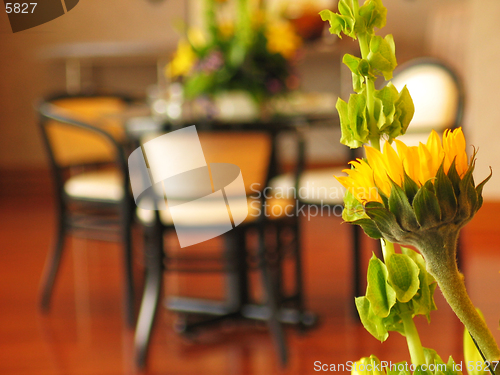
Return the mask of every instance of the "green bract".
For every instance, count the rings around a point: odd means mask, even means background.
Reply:
[[[462,364],[457,364],[451,356],[446,364],[433,349],[423,348],[426,363],[419,366],[413,366],[405,362],[399,362],[395,363],[389,362],[381,362],[376,356],[364,357],[353,364],[352,375],[409,375],[413,373],[415,375],[461,375]]]
[[[457,236],[461,228],[469,222],[482,205],[482,190],[484,185],[489,179],[491,175],[476,187],[472,176],[475,161],[473,157],[469,167],[462,179],[458,176],[454,161],[446,175],[441,164],[434,181],[428,180],[423,186],[419,187],[416,182],[405,176],[405,180],[402,188],[393,182],[390,197],[385,196],[379,191],[385,203],[373,202],[366,203],[364,212],[365,216],[360,214],[361,204],[351,196],[347,201],[345,218],[351,218],[350,222],[360,225],[370,237],[377,239],[384,238],[394,243],[415,246],[428,258],[426,251],[429,242],[444,236]],[[352,206],[358,210],[356,214],[348,214],[353,212]]]
[[[405,332],[402,315],[405,314],[411,316],[424,315],[430,320],[430,312],[436,309],[433,298],[436,283],[433,277],[426,271],[425,262],[421,255],[410,249],[402,248],[402,253],[394,253],[387,257],[385,264],[379,259],[373,255],[369,263],[368,271],[366,296],[356,298],[356,305],[363,325],[374,337],[384,342],[387,338],[389,331],[396,331],[405,336]]]
[[[357,148],[368,142],[377,143],[373,145],[378,149],[378,140],[383,134],[391,141],[396,137],[405,133],[414,113],[413,103],[406,87],[400,93],[390,82],[382,90],[375,90],[374,83],[378,76],[382,76],[387,80],[392,78],[393,71],[397,65],[394,40],[391,34],[383,38],[374,34],[374,27],[381,28],[385,26],[387,11],[380,0],[367,0],[360,8],[357,1],[340,0],[338,6],[339,13],[335,13],[329,10],[324,10],[320,12],[322,19],[330,22],[330,32],[341,37],[341,33],[359,40],[361,51],[361,58],[348,54],[344,55],[343,62],[352,72],[353,88],[356,93],[350,96],[348,103],[339,98],[336,107],[339,113],[342,133],[341,143],[352,148]]]

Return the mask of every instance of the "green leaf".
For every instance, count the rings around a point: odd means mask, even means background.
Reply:
[[[343,58],[343,63],[351,70],[353,83],[353,87],[354,91],[358,93],[362,91],[364,87],[363,86],[364,80],[365,80],[364,76],[360,72],[359,66],[361,61],[366,61],[359,58],[355,56],[349,54],[345,54]]]
[[[476,211],[475,210],[478,202],[478,198],[476,190],[474,184],[473,175],[474,165],[472,162],[471,165],[460,182],[459,185],[460,194],[458,197],[458,209],[456,217],[456,222],[463,225],[469,221],[472,217]]]
[[[439,224],[440,222],[441,215],[439,203],[437,199],[435,194],[425,185],[420,188],[415,197],[413,201],[413,208],[418,222],[423,229],[431,228]]]
[[[434,364],[444,364],[444,363],[441,358],[437,353],[435,350],[428,348],[423,348],[425,360],[427,365]]]
[[[230,68],[236,69],[242,65],[245,59],[247,52],[247,46],[241,43],[240,44],[238,40],[234,40],[229,47],[227,55],[227,63]]]
[[[407,233],[402,230],[398,223],[394,214],[385,208],[384,209],[383,205],[377,202],[368,202],[365,207],[366,214],[373,220],[384,237],[385,238],[392,242],[399,242],[405,237]]]
[[[403,189],[407,197],[410,204],[412,204],[415,196],[418,192],[419,188],[416,182],[411,179],[407,174],[404,170]]]
[[[339,114],[341,129],[341,137],[340,142],[345,145],[351,148],[357,148],[362,146],[364,142],[358,141],[360,140],[355,139],[354,134],[351,128],[348,115],[348,106],[346,102],[339,98],[337,101],[336,108]]]
[[[436,196],[439,202],[441,213],[441,220],[445,222],[449,222],[453,220],[456,214],[457,210],[457,201],[451,180],[449,178],[444,172],[443,163],[442,163],[437,172],[434,187]]]
[[[329,10],[323,10],[319,13],[323,21],[329,21],[330,25],[330,29],[329,30],[331,34],[336,34],[340,39],[342,32],[356,40],[356,36],[354,32],[355,20],[352,11],[349,6],[345,0],[340,0],[338,6],[339,10],[341,14],[335,13]]]
[[[435,375],[427,368],[424,369],[426,370],[423,370],[421,365],[419,365],[415,370],[413,373],[413,375]]]
[[[349,125],[353,134],[355,139],[360,142],[365,143],[368,141],[369,133],[367,122],[366,109],[366,97],[361,94],[351,94],[349,99],[348,106],[348,111]]]
[[[378,71],[383,74],[385,79],[389,81],[392,77],[392,73],[397,64],[395,53],[395,47],[393,37],[389,33],[385,38],[375,35],[370,39],[370,51],[367,57],[371,67],[376,71]]]
[[[401,91],[398,99],[395,104],[396,107],[397,119],[399,121],[401,128],[400,134],[402,135],[406,133],[406,131],[414,115],[415,110],[413,101],[409,92],[405,84]]]
[[[343,26],[344,22],[342,21],[341,23],[341,17],[335,13],[329,10],[323,10],[318,13],[323,21],[329,21],[330,25],[330,26],[329,30],[331,34],[336,34],[340,39],[342,35],[340,35],[343,30]]]
[[[388,338],[388,332],[382,320],[382,318],[374,314],[371,308],[370,302],[367,297],[364,296],[355,298],[355,303],[362,323],[366,330],[376,338],[382,342]]]
[[[364,59],[361,59],[358,66],[358,71],[361,75],[366,77],[369,76],[375,78],[377,78],[371,73],[370,69],[370,65],[368,61]]]
[[[365,21],[366,28],[369,30],[375,27],[379,28],[383,28],[386,24],[386,20],[387,10],[383,5],[381,0],[367,0],[359,9],[359,14]]]
[[[377,121],[377,125],[379,130],[383,131],[394,122],[394,117],[396,113],[396,109],[395,102],[399,99],[399,94],[395,86],[390,83],[380,90],[376,90],[374,94],[375,98],[379,99],[381,104],[380,113],[375,115]]]
[[[460,189],[459,185],[461,180],[456,169],[456,159],[455,157],[451,164],[449,169],[447,175],[450,180],[452,184],[454,189],[455,195],[457,198],[457,204],[458,202],[458,198],[460,194]]]
[[[351,18],[354,18],[353,10],[351,8],[351,2],[349,2],[346,0],[340,0],[338,3],[338,9],[340,13],[344,16]]]
[[[394,331],[398,332],[402,335],[405,336],[405,331],[403,322],[400,313],[399,307],[400,303],[396,301],[396,303],[391,310],[391,311],[388,317],[382,319],[382,321],[387,331]]]
[[[372,219],[359,219],[359,220],[353,221],[352,224],[359,225],[361,226],[363,230],[370,238],[375,239],[382,239],[383,237],[382,233],[380,231]]]
[[[397,299],[402,302],[408,302],[417,293],[420,284],[419,275],[419,267],[408,255],[395,253],[391,255],[387,261],[388,278],[391,285],[395,290]]]
[[[352,73],[356,73],[357,74],[359,73],[358,68],[361,58],[355,56],[350,54],[345,54],[343,57],[342,62],[349,68]]]
[[[456,368],[457,370],[457,365],[455,361],[453,359],[451,355],[448,360],[447,367],[446,372],[445,370],[445,375],[455,375],[462,374],[461,371],[455,370]],[[460,367],[461,369],[461,364]]]
[[[476,191],[478,199],[478,201],[475,209],[476,213],[481,207],[483,202],[482,191],[485,184],[489,181],[492,176],[492,171],[490,166],[490,173],[488,177],[484,180],[476,187]]]
[[[189,77],[185,84],[185,92],[187,98],[194,98],[198,96],[203,93],[210,91],[210,90],[214,83],[214,74],[200,73]]]
[[[398,362],[389,367],[387,371],[387,375],[409,375],[412,373],[408,370],[411,366],[405,362]]]
[[[434,302],[434,292],[437,284],[432,276],[427,272],[426,265],[424,258],[418,253],[409,248],[401,247],[402,253],[410,258],[419,268],[419,289],[412,299],[413,305],[413,315],[425,315],[430,322],[430,312],[436,309]]]
[[[415,214],[408,200],[404,191],[395,183],[391,180],[392,187],[391,188],[391,192],[388,203],[389,209],[395,216],[399,224],[403,230],[408,231],[416,231],[419,229],[419,225],[416,219]]]
[[[354,222],[360,219],[369,219],[365,212],[364,206],[355,198],[350,189],[347,190],[344,196],[344,209],[342,213],[342,217],[344,221],[349,222]]]
[[[388,316],[392,307],[396,302],[396,293],[388,282],[388,272],[385,264],[374,255],[373,255],[369,263],[367,278],[367,284],[366,297],[370,302],[371,309],[376,316],[383,318]]]

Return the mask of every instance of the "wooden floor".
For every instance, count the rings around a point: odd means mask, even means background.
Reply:
[[[122,314],[121,263],[119,246],[77,239],[70,241],[56,288],[51,312],[46,315],[40,313],[37,304],[39,282],[44,262],[53,234],[54,216],[50,199],[41,198],[2,197],[0,205],[0,374],[30,375],[69,374],[90,375],[135,374],[132,332],[126,328]],[[303,335],[292,328],[286,329],[290,350],[289,368],[280,369],[266,326],[253,323],[227,324],[200,332],[198,336],[190,339],[180,336],[173,331],[174,314],[162,309],[153,335],[148,374],[314,374],[314,363],[340,364],[373,354],[384,360],[396,362],[409,359],[404,338],[393,332],[385,344],[381,344],[364,330],[352,314],[353,300],[350,294],[350,262],[348,227],[333,217],[315,218],[303,222],[303,247],[307,306],[321,317],[321,325]],[[487,321],[500,343],[500,333],[497,329],[500,315],[500,220],[498,214],[499,204],[486,204],[463,235],[465,248],[464,269],[469,290],[475,303],[484,311]],[[433,313],[431,326],[422,318],[416,319],[424,346],[434,347],[444,359],[453,354],[456,361],[463,361],[461,349],[462,327],[438,292],[436,297],[439,310]],[[168,277],[168,294],[192,290],[216,294],[222,283],[215,278],[198,279],[194,284],[180,278]],[[374,248],[373,244],[366,240],[364,252],[365,263]]]

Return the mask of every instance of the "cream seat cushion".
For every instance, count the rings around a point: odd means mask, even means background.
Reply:
[[[104,170],[102,171],[84,172],[71,177],[67,180],[64,186],[65,193],[69,196],[73,198],[108,201],[120,201],[124,195],[122,186],[123,182],[121,174],[116,170]]]
[[[222,225],[227,222],[227,215],[214,208],[214,205],[209,202],[205,201],[196,206],[196,214],[195,216],[189,207],[185,210],[180,211],[181,215],[176,215],[176,225],[199,228],[204,227]],[[287,216],[292,216],[295,201],[291,199],[277,199],[271,198],[266,201],[266,206],[262,207],[260,199],[242,198],[247,200],[248,214],[244,223],[249,223],[255,221],[259,216],[263,214],[268,218],[275,219]],[[147,224],[153,223],[155,216],[155,212],[151,210],[146,210],[141,208],[137,208],[137,216],[142,223]],[[162,224],[169,226],[174,224],[170,211],[168,209],[159,211],[159,216]],[[235,204],[234,207],[241,207],[241,205]],[[238,214],[232,211],[231,214]],[[196,216],[196,220],[192,219]]]
[[[278,198],[297,199],[304,203],[313,204],[319,204],[332,205],[343,204],[343,200],[345,189],[333,176],[347,176],[342,170],[343,168],[326,168],[324,169],[314,169],[305,171],[301,176],[299,181],[298,190],[295,192],[295,180],[293,174],[285,174],[275,177],[270,184],[273,190],[274,196]]]

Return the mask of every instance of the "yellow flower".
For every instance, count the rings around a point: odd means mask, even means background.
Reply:
[[[465,139],[461,127],[452,131],[445,131],[442,143],[436,131],[432,131],[426,143],[410,147],[399,140],[395,140],[397,151],[386,141],[383,147],[383,153],[369,146],[365,146],[366,160],[358,159],[350,163],[354,168],[343,170],[349,175],[345,177],[336,177],[339,182],[350,191],[359,202],[365,203],[371,201],[383,202],[379,191],[388,197],[391,193],[392,181],[402,188],[405,174],[420,186],[424,185],[428,181],[434,179],[442,163],[444,173],[448,173],[453,160],[458,174],[461,179],[469,168]]]
[[[219,30],[220,33],[223,38],[228,39],[234,35],[234,31],[235,29],[234,24],[235,23],[227,21],[229,22],[224,22],[219,24],[218,26]]]
[[[288,59],[292,58],[295,54],[297,50],[302,44],[302,40],[295,32],[292,25],[288,22],[276,22],[268,25],[266,30],[267,46],[268,51],[272,53],[278,53]]]
[[[196,55],[191,46],[187,41],[181,40],[178,45],[178,49],[177,49],[171,62],[167,65],[166,70],[166,75],[171,78],[175,78],[179,76],[183,76],[189,73],[193,67],[197,59]]]
[[[188,40],[191,45],[195,48],[201,48],[207,44],[206,36],[200,28],[190,28],[187,33]]]

